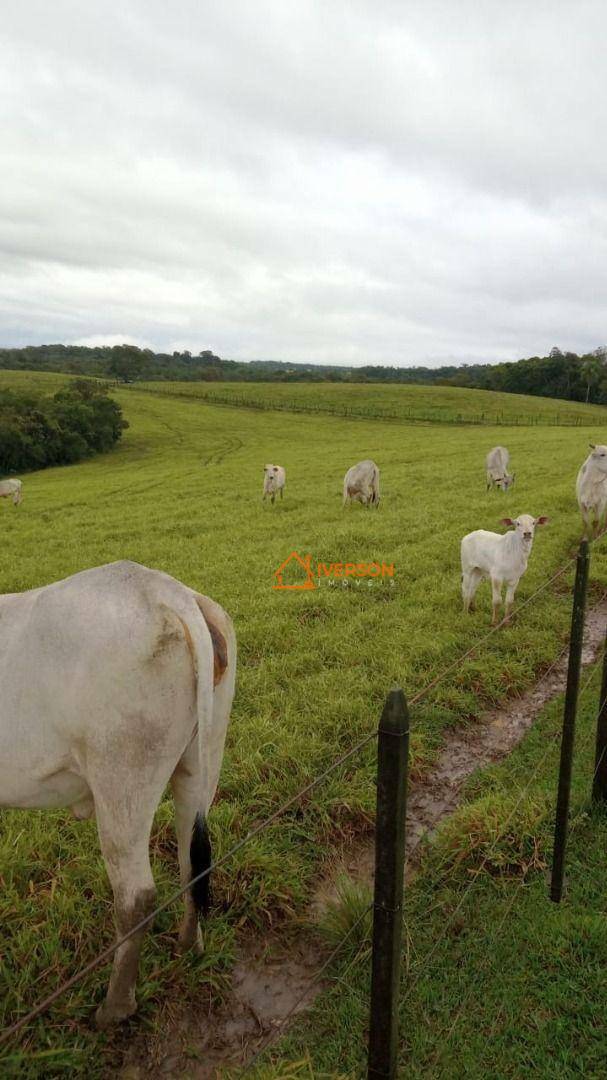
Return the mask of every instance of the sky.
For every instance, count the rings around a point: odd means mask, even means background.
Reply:
[[[502,360],[547,353],[553,345],[582,352],[607,342],[607,64],[605,60],[607,5],[597,2],[381,0],[114,0],[95,5],[76,0],[24,0],[4,6],[0,58],[0,346],[51,343],[133,343],[163,351],[211,349],[225,358],[347,364],[384,363],[403,366]]]

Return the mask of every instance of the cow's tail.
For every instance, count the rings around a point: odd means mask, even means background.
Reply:
[[[217,786],[225,737],[234,691],[236,653],[234,632],[231,621],[225,612],[211,600],[198,594],[192,594],[202,617],[188,621],[193,646],[192,650],[196,675],[196,700],[200,773],[200,809],[194,821],[190,846],[190,860],[193,879],[204,873],[203,877],[191,886],[192,898],[197,911],[204,916],[208,913],[211,895],[209,870],[212,862],[212,850],[208,826],[208,814]],[[212,648],[209,656],[209,637]]]
[[[210,907],[211,893],[210,870],[212,862],[212,849],[206,817],[200,811],[195,817],[190,847],[190,860],[192,879],[199,879],[193,881],[191,888],[192,899],[197,912],[202,915],[207,916]],[[203,878],[198,876],[204,873]]]
[[[373,501],[375,506],[379,506],[380,496],[379,470],[377,466],[376,466],[374,467],[373,482]]]

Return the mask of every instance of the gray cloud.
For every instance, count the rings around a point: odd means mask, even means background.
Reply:
[[[509,358],[560,347],[584,350],[607,340],[607,151],[603,137],[607,74],[602,54],[607,18],[602,2],[474,3],[310,0],[288,4],[273,0],[219,2],[136,0],[103,8],[67,1],[25,0],[4,13],[0,109],[3,183],[0,198],[0,339],[3,344],[126,339],[163,349],[211,347],[222,355],[356,363],[413,363]]]

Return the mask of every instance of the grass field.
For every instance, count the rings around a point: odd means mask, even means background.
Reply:
[[[578,724],[567,863],[567,890],[560,906],[549,901],[548,889],[563,699],[551,702],[509,760],[472,777],[463,806],[445,823],[405,898],[405,956],[401,994],[399,1075],[417,1078],[516,1078],[529,1075],[545,1078],[604,1077],[607,1045],[604,1003],[607,992],[607,932],[605,928],[607,813],[592,806],[590,795],[594,765],[594,741],[600,674],[599,666],[584,673]],[[365,1075],[364,1039],[368,1017],[369,925],[345,947],[333,989],[325,993],[309,1015],[251,1075],[258,1080],[291,1075],[351,1080]],[[359,915],[368,896],[351,894],[343,929]]]
[[[589,422],[603,423],[604,408],[560,400],[454,387],[431,387],[419,385],[399,385],[242,383],[167,382],[138,384],[149,392],[196,398],[219,404],[237,404],[262,409],[401,421],[421,421],[460,424],[528,426],[533,425],[583,425]]]
[[[548,514],[551,525],[540,531],[518,598],[522,601],[571,556],[581,532],[572,487],[589,439],[601,442],[605,411],[576,406],[589,421],[585,427],[421,426],[213,406],[164,392],[116,391],[130,425],[118,450],[86,463],[24,476],[24,501],[18,510],[0,503],[0,592],[33,588],[94,565],[126,557],[166,571],[224,604],[235,620],[240,652],[237,694],[219,794],[210,822],[218,855],[375,725],[385,691],[396,682],[413,693],[488,631],[490,604],[486,585],[475,616],[461,615],[459,590],[459,539],[473,527],[496,528],[503,514]],[[372,749],[339,772],[310,799],[241,851],[216,877],[217,908],[206,930],[207,953],[201,962],[177,960],[171,950],[178,912],[164,913],[146,943],[140,983],[141,1024],[158,1029],[160,1004],[170,999],[218,998],[226,990],[237,928],[289,927],[304,907],[313,881],[337,843],[369,829],[374,800]],[[5,812],[0,831],[0,921],[10,930],[3,944],[1,1022],[18,1016],[98,952],[112,937],[111,899],[92,823],[73,822],[67,814]],[[429,767],[448,725],[468,722],[485,707],[528,684],[566,637],[570,614],[570,574],[548,590],[428,697],[414,714],[413,777]],[[88,1028],[93,1003],[100,997],[108,971],[100,970],[29,1029],[16,1055],[2,1066],[27,1076],[87,1073],[97,1077],[119,1060],[124,1036],[97,1035]],[[321,586],[307,593],[273,591],[273,572],[293,550],[324,562],[393,562],[395,585]],[[382,469],[382,503],[378,511],[341,507],[341,482],[347,466],[370,455]],[[153,842],[154,868],[161,898],[176,882],[171,802],[167,800],[158,813]],[[497,441],[508,446],[518,482],[507,495],[485,493],[483,455]],[[287,468],[286,497],[274,506],[261,503],[262,466],[271,460]],[[0,384],[59,386],[63,377],[2,373]],[[607,584],[607,559],[598,551],[592,569],[592,592]],[[361,387],[361,407],[367,407],[369,388]],[[320,396],[336,388],[305,387]]]

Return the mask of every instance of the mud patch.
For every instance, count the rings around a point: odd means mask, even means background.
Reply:
[[[209,1014],[203,1009],[198,1013],[191,1010],[171,1011],[158,1038],[138,1037],[131,1043],[121,1069],[111,1074],[125,1080],[164,1080],[168,1077],[184,1080],[214,1080],[225,1069],[242,1067],[294,1009],[293,1016],[306,1009],[319,991],[318,985],[307,997],[305,992],[321,964],[322,954],[319,948],[307,940],[290,942],[266,939],[262,942],[243,944],[240,957],[232,972],[232,992],[227,1004]]]

